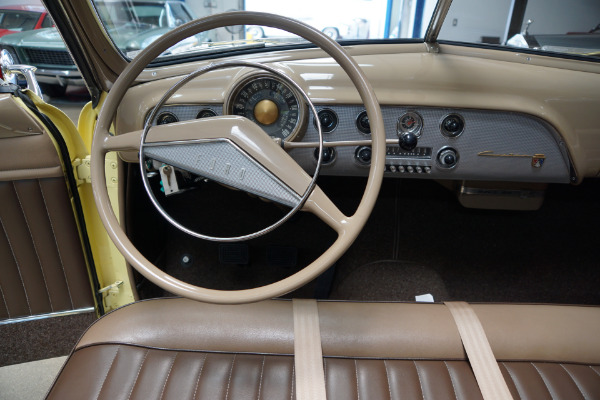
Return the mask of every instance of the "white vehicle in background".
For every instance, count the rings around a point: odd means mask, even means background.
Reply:
[[[291,17],[308,24],[323,32],[334,40],[345,39],[364,39],[369,38],[370,21],[360,14],[358,4],[371,0],[330,1],[326,2],[315,0],[310,0],[288,4],[279,1],[275,7],[272,2],[264,0],[246,0],[245,9],[249,11],[257,11],[273,13]],[[246,38],[253,39],[291,37],[292,34],[274,28],[251,25],[246,27]],[[320,10],[316,15],[312,10]]]

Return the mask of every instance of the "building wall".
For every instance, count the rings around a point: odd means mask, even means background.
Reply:
[[[454,0],[440,35],[440,39],[468,42],[481,42],[482,36],[499,37],[503,43],[508,19],[511,13],[511,5],[514,0]],[[600,23],[600,1],[596,0],[528,0],[524,20],[533,19],[528,33],[535,34],[545,33],[564,34],[570,32],[586,32],[593,28]],[[480,17],[485,14],[485,19]]]
[[[534,22],[530,26],[529,33],[534,34],[552,33],[555,34],[564,34],[568,32],[586,32],[590,30],[600,23],[600,1],[596,0],[529,0],[525,14],[524,22],[531,18]]]
[[[505,33],[507,21],[510,12],[511,0],[455,0],[452,4],[443,27],[440,33],[440,39],[464,42],[472,42],[477,43],[482,41],[482,36],[498,37],[501,41]],[[485,14],[485,19],[480,17]]]

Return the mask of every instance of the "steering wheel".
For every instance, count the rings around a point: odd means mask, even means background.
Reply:
[[[110,237],[129,263],[146,278],[163,289],[180,296],[209,303],[232,304],[254,302],[283,295],[313,280],[341,257],[362,230],[376,202],[385,168],[385,131],[380,108],[374,92],[361,69],[339,44],[322,33],[307,25],[289,18],[258,12],[237,11],[213,15],[187,23],[165,34],[143,50],[131,61],[113,85],[100,112],[95,129],[91,152],[91,169],[92,187],[99,215]],[[318,46],[336,61],[348,75],[360,94],[369,118],[372,138],[372,159],[367,182],[361,201],[354,215],[345,216],[302,168],[255,123],[243,117],[227,116],[207,118],[151,127],[147,125],[146,129],[112,136],[109,131],[119,105],[129,87],[148,64],[168,48],[188,37],[212,29],[241,24],[250,25],[262,25],[285,30],[300,36]],[[133,245],[119,223],[110,204],[106,183],[104,162],[106,153],[112,151],[140,151],[140,164],[144,158],[144,146],[170,152],[180,159],[194,153],[194,146],[224,142],[235,149],[236,155],[250,159],[276,183],[275,189],[288,189],[289,194],[296,198],[294,205],[299,209],[313,213],[337,232],[338,236],[334,243],[313,262],[291,276],[265,286],[242,290],[225,291],[203,288],[186,283],[167,274],[147,260]],[[261,186],[265,183],[260,179],[254,185]],[[195,162],[188,162],[185,167],[191,167]],[[253,188],[242,188],[252,193]]]

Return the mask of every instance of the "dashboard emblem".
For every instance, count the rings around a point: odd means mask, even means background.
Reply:
[[[531,163],[532,167],[539,168],[541,168],[543,165],[545,160],[545,156],[542,154],[537,154],[532,157],[532,161]]]
[[[486,151],[478,152],[478,156],[487,157],[497,157],[520,158],[531,158],[531,166],[535,168],[541,168],[544,163],[546,158],[544,154],[537,154],[531,155],[511,153],[506,153],[502,154],[494,153],[495,152],[490,150]]]

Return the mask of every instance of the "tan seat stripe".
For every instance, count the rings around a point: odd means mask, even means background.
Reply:
[[[326,394],[320,331],[318,312],[318,308],[316,300],[301,299],[293,299],[293,306],[294,334],[294,355],[296,386],[296,396],[297,400],[326,400]]]
[[[513,400],[507,385],[503,377],[481,324],[472,307],[465,302],[445,302],[451,313],[457,326],[464,347],[484,400]]]

